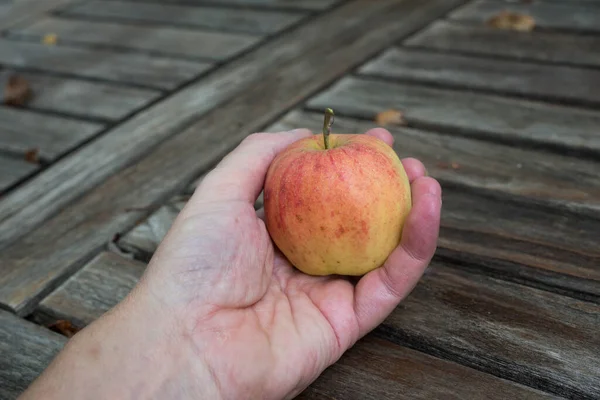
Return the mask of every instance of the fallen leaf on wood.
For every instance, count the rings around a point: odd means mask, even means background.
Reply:
[[[28,150],[25,153],[24,157],[27,162],[34,164],[38,164],[40,163],[39,154],[39,149],[35,148]]]
[[[534,18],[528,15],[521,14],[508,11],[504,11],[491,18],[487,21],[487,25],[499,29],[520,31],[523,32],[528,32],[533,30],[535,26],[535,22]]]
[[[56,34],[48,34],[43,37],[42,42],[47,45],[54,45],[57,43],[58,37]]]
[[[459,164],[455,162],[447,163],[443,162],[439,162],[438,164],[437,162],[437,167],[441,169],[451,169],[449,168],[456,170],[461,168],[460,164]]]
[[[21,106],[25,105],[31,96],[31,90],[29,84],[27,80],[17,75],[11,75],[8,79],[4,89],[4,102],[6,105],[17,106]]]
[[[76,333],[81,330],[70,323],[72,322],[65,320],[58,320],[47,327],[53,331],[63,335],[69,338],[73,337]]]
[[[391,109],[384,111],[377,114],[375,120],[376,124],[381,126],[396,125],[405,125],[406,123],[404,119],[403,113],[397,110]]]

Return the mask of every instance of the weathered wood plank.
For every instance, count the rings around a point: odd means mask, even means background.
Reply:
[[[42,1],[36,0],[14,0],[11,5],[4,13],[0,14],[0,30],[5,30],[29,20],[30,21],[54,9],[74,1],[75,0],[46,0]]]
[[[47,160],[52,160],[69,149],[99,132],[104,126],[98,123],[80,121],[49,115],[44,115],[21,109],[6,107],[0,107],[0,149],[19,154],[23,154],[29,150],[38,148],[40,156]]]
[[[208,63],[175,59],[141,54],[109,51],[100,49],[92,49],[66,46],[62,44],[57,46],[50,46],[39,43],[9,40],[0,38],[0,63],[7,66],[26,68],[117,82],[124,84],[134,84],[163,89],[172,89],[202,73],[212,66]]]
[[[185,4],[204,5],[227,6],[235,6],[251,8],[258,7],[268,9],[299,10],[309,10],[316,11],[328,9],[336,4],[342,3],[344,0],[263,0],[129,0],[136,2],[151,2],[175,4],[178,3]]]
[[[0,194],[10,186],[37,170],[39,166],[25,161],[24,157],[20,158],[3,154],[0,154]]]
[[[444,203],[438,255],[468,264],[470,268],[486,271],[503,279],[526,283],[531,286],[557,292],[581,299],[600,303],[600,250],[597,245],[600,234],[600,222],[597,218],[579,215],[568,212],[490,194],[470,191],[463,187],[444,184]]]
[[[339,361],[328,369],[296,399],[326,400],[339,399],[349,400],[424,399],[546,399],[558,397],[468,368],[452,362],[429,356],[420,352],[393,344],[369,334],[345,353]]]
[[[474,57],[403,48],[392,48],[358,70],[362,74],[411,81],[416,81],[453,87],[491,91],[530,98],[578,104],[600,105],[600,93],[595,88],[600,86],[600,70],[567,66],[545,65],[527,62]]]
[[[95,21],[82,21],[52,17],[43,17],[24,27],[16,28],[7,33],[9,37],[29,36],[42,37],[49,33],[56,34],[61,42],[82,44],[102,47],[125,48],[190,59],[196,58],[214,60],[224,60],[235,55],[260,41],[259,37],[237,34],[160,26],[149,26],[145,24],[124,24]]]
[[[187,196],[170,199],[165,206],[162,206],[145,220],[125,235],[118,241],[118,246],[124,250],[134,254],[136,258],[148,262],[157,248],[167,233],[175,219],[187,202]]]
[[[130,113],[154,100],[160,96],[161,92],[155,90],[126,87],[119,85],[85,81],[74,79],[53,77],[45,75],[19,72],[19,76],[27,80],[32,91],[32,96],[26,107],[47,111],[57,112],[82,118],[90,117],[94,119],[117,120],[124,117]],[[6,81],[13,71],[4,71],[0,76],[0,82]]]
[[[6,273],[0,276],[0,302],[22,314],[31,309],[39,299],[63,281],[65,275],[79,268],[115,232],[127,231],[148,212],[129,210],[159,203],[184,187],[250,133],[260,130],[283,112],[324,85],[334,80],[351,68],[371,57],[377,52],[431,20],[440,16],[462,1],[432,0],[426,3],[419,1],[384,0],[376,2],[356,0],[271,43],[280,48],[282,39],[300,36],[301,40],[278,53],[270,46],[262,47],[279,62],[251,64],[243,75],[253,74],[259,81],[236,86],[238,94],[224,107],[218,107],[179,134],[157,146],[139,162],[112,176],[96,188],[80,198],[55,217],[0,254],[1,263],[7,266]],[[160,126],[164,137],[167,129],[177,127],[191,115],[199,116],[196,108],[192,113],[188,107],[197,107],[199,97],[198,86],[181,93],[151,113],[173,109],[179,117],[175,126],[168,124]],[[11,232],[3,238],[14,238],[15,232],[24,233],[23,224],[32,225],[31,216],[39,224],[41,209],[34,206],[27,212],[31,217],[24,218],[22,212],[14,213],[2,226],[2,234],[10,227]],[[141,115],[133,126],[127,127],[132,120],[118,128],[140,130],[140,121],[145,121],[143,132],[147,135],[152,119]],[[48,217],[47,207],[53,207],[69,198],[59,191],[53,194],[55,201],[46,204],[44,215]],[[130,148],[131,135],[122,135],[128,137],[120,145]],[[93,172],[105,165],[105,161],[93,164]],[[89,188],[90,172],[87,168],[85,176]],[[257,68],[263,72],[257,77]],[[105,198],[113,199],[108,205]],[[296,58],[292,63],[288,57]],[[324,34],[329,40],[322,40]]]
[[[504,11],[508,11],[531,16],[535,21],[535,29],[554,29],[583,32],[600,32],[600,8],[582,3],[570,2],[558,2],[554,3],[546,2],[539,3],[535,2],[524,3],[491,1],[487,0],[478,0],[462,7],[449,15],[449,19],[462,22],[479,23],[483,24],[491,18]]]
[[[247,89],[253,83],[270,76],[282,66],[316,48],[322,48],[322,35],[327,35],[332,44],[337,40],[343,42],[351,29],[356,26],[360,27],[365,18],[384,7],[390,7],[388,3],[365,4],[354,2],[283,35],[232,63],[215,70],[203,80],[179,92],[166,101],[148,109],[99,138],[94,145],[86,148],[54,165],[11,196],[7,196],[0,204],[0,219],[3,229],[0,229],[0,249],[31,229],[75,198],[145,153],[155,145],[215,107]],[[325,50],[332,51],[337,49],[333,46]],[[427,6],[422,12],[429,11]]]
[[[429,174],[441,181],[444,193],[439,255],[468,262],[475,269],[482,269],[506,279],[567,294],[574,297],[600,302],[600,251],[594,243],[600,235],[600,222],[597,217],[600,206],[600,180],[596,171],[600,170],[599,163],[550,153],[515,148],[511,146],[402,127],[389,127],[396,140],[394,147],[400,157],[416,157],[424,162]],[[266,130],[274,132],[304,125],[317,133],[322,123],[322,113],[291,112]],[[338,116],[333,129],[339,132],[365,132],[376,124]],[[564,209],[575,210],[576,215]]]
[[[435,262],[411,294],[386,320],[377,333],[392,340],[421,350],[427,353],[450,359],[475,368],[543,390],[574,399],[597,399],[600,394],[600,337],[597,331],[600,312],[600,305],[580,301],[551,293],[466,272]]]
[[[346,115],[366,118],[373,120],[377,113],[392,108],[402,111],[408,124],[415,127],[441,127],[461,133],[514,143],[520,141],[538,146],[545,146],[577,152],[598,154],[600,150],[600,136],[597,131],[600,124],[600,113],[566,106],[561,106],[484,94],[429,87],[414,84],[389,82],[364,78],[348,77],[338,82],[325,92],[315,97],[308,103],[310,107],[321,109],[331,107]]]
[[[525,60],[532,60],[573,65],[600,66],[600,36],[586,36],[582,35],[538,32],[517,32],[492,28],[484,26],[461,25],[446,21],[437,21],[404,42],[405,46],[413,46],[447,51],[515,58]]]
[[[264,35],[278,32],[299,21],[304,15],[299,13],[295,13],[201,6],[132,2],[124,1],[108,1],[94,0],[70,6],[59,15],[109,18],[114,21],[122,20],[129,21],[142,21],[173,25],[206,28],[229,32],[247,33],[251,34]]]
[[[36,319],[44,321],[67,320],[77,327],[81,329],[98,318],[125,298],[137,283],[147,266],[140,262],[126,259],[114,253],[108,252],[102,252],[89,263],[43,300],[36,311]]]
[[[19,318],[12,314],[0,309],[0,399],[15,399],[39,376],[65,344],[67,339],[60,335],[32,323]]]

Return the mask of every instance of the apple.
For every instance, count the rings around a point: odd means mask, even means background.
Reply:
[[[278,154],[268,169],[264,187],[264,205],[266,226],[272,240],[294,267],[309,275],[338,275],[359,276],[381,266],[399,243],[406,218],[411,208],[411,192],[408,177],[399,158],[390,146],[378,138],[363,134],[330,134],[333,111],[327,108],[323,132],[297,141]]]

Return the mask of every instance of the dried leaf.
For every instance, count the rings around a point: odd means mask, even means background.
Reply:
[[[459,164],[455,162],[448,163],[444,162],[438,162],[437,165],[438,168],[443,169],[452,169],[456,170],[461,168],[460,164]]]
[[[39,154],[39,149],[35,148],[26,151],[24,157],[27,162],[34,164],[38,164],[40,163]]]
[[[405,125],[406,123],[404,119],[403,113],[397,110],[390,109],[385,111],[378,113],[375,119],[376,124],[380,126],[397,125]]]
[[[43,37],[42,41],[44,44],[49,45],[54,45],[57,43],[58,37],[56,34],[47,34]]]
[[[535,22],[534,18],[528,15],[521,14],[509,11],[503,11],[495,16],[491,18],[487,21],[487,25],[499,29],[520,31],[523,32],[528,32],[533,30],[535,26]]]
[[[4,103],[7,105],[17,106],[21,106],[25,105],[30,98],[32,93],[29,84],[27,80],[17,75],[11,75],[8,79],[4,89]]]
[[[70,323],[72,322],[65,320],[58,320],[47,327],[53,331],[63,335],[69,338],[73,337],[76,333],[81,330]]]

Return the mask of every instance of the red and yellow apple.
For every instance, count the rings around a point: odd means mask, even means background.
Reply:
[[[267,173],[264,189],[264,204],[266,225],[272,239],[278,248],[297,269],[309,275],[328,275],[332,274],[360,276],[382,265],[390,254],[399,243],[406,218],[411,208],[411,192],[408,177],[399,158],[391,147],[376,137],[363,134],[331,134],[327,132],[302,139],[292,144],[276,156]]]

